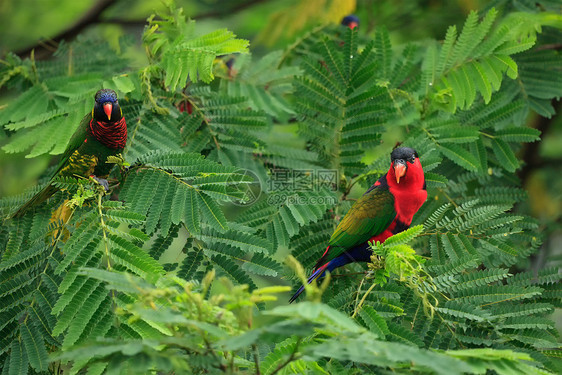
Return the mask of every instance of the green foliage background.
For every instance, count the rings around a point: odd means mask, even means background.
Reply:
[[[57,12],[58,22],[39,15],[51,8],[64,9],[64,2],[45,2],[27,13],[8,0],[0,5],[2,24],[12,35],[1,48],[22,53],[6,53],[0,64],[2,175],[0,210],[5,218],[49,181],[51,155],[61,154],[84,114],[91,110],[93,94],[102,86],[118,91],[130,134],[127,147],[112,176],[112,193],[106,195],[88,180],[58,179],[53,182],[61,189],[47,204],[18,220],[4,219],[0,228],[0,364],[1,373],[281,373],[457,373],[544,374],[561,372],[559,334],[551,315],[561,305],[559,256],[560,174],[560,121],[555,118],[562,89],[562,6],[558,1],[410,2],[299,1],[287,2],[185,2],[84,2]],[[340,219],[354,200],[388,168],[388,155],[397,141],[417,149],[424,167],[429,197],[409,230],[373,247],[372,264],[346,266],[321,283],[306,287],[307,301],[287,306],[285,299],[304,281]],[[337,170],[338,183],[321,188],[313,178],[307,191],[266,191],[274,172]],[[40,35],[52,35],[73,18],[83,33],[54,47],[39,45],[29,58],[24,50]],[[339,19],[354,10],[363,20],[356,32],[337,25]],[[263,191],[258,202],[243,203],[258,179]],[[52,212],[68,201],[70,217],[62,222]],[[37,186],[20,195],[14,194],[37,179]],[[232,70],[225,64],[234,57]],[[31,15],[33,25],[22,21]]]

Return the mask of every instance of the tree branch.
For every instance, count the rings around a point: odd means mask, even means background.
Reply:
[[[277,374],[277,373],[291,362],[296,359],[299,345],[301,341],[301,338],[298,338],[295,345],[295,348],[287,359],[287,360],[277,366],[277,368],[270,374],[273,375]]]
[[[115,3],[115,0],[98,0],[93,7],[89,10],[69,28],[61,32],[55,36],[44,41],[40,41],[35,45],[28,47],[16,52],[17,56],[26,56],[30,54],[32,50],[35,50],[35,56],[39,58],[49,56],[52,52],[51,48],[47,48],[47,42],[56,46],[64,39],[71,39],[81,32],[89,26],[100,22],[100,18],[103,12]]]
[[[239,4],[231,8],[227,8],[209,11],[190,17],[191,18],[197,20],[224,16],[226,15],[230,15],[234,12],[242,11],[243,10],[259,3],[264,2],[264,0],[251,0],[245,3]],[[140,19],[127,19],[116,17],[103,20],[99,20],[98,23],[111,24],[116,24],[120,25],[127,26],[143,27],[146,23],[146,18]]]
[[[45,58],[51,55],[56,49],[59,43],[63,40],[70,40],[90,26],[98,24],[115,24],[125,26],[143,28],[146,24],[146,17],[141,19],[132,19],[116,18],[102,19],[102,15],[106,10],[117,2],[117,0],[97,0],[99,1],[68,29],[63,31],[51,38],[39,41],[34,45],[25,48],[15,52],[19,57],[26,57],[35,49],[35,58]],[[224,8],[216,7],[211,11],[192,16],[192,18],[197,20],[224,16],[240,11],[265,1],[263,0],[250,0],[246,2],[238,4],[230,8]]]
[[[520,176],[522,186],[524,187],[532,171],[545,164],[544,160],[540,157],[540,149],[541,141],[534,142],[526,144],[523,153],[523,158],[524,164],[519,173],[519,178]],[[544,139],[550,129],[552,124],[556,121],[557,116],[562,109],[562,101],[558,100],[559,101],[552,100],[552,103],[555,110],[555,114],[549,118],[538,116],[536,129],[541,131],[541,139]]]
[[[256,368],[255,374],[257,375],[261,375],[260,368],[259,357],[259,353],[256,344],[252,344],[253,354],[255,365],[255,370]]]

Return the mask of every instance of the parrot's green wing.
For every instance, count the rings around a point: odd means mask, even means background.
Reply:
[[[91,118],[91,113],[84,117],[84,118],[71,138],[67,147],[58,164],[56,171],[52,175],[51,180],[61,173],[62,170],[69,165],[69,160],[71,159],[71,155],[83,144],[87,134],[90,120]],[[55,186],[49,184],[23,205],[14,213],[10,216],[17,218],[23,216],[30,208],[39,204],[47,199],[51,196],[58,190]]]
[[[71,155],[83,144],[89,130],[89,124],[93,114],[89,113],[82,119],[79,125],[70,140],[65,151],[62,156],[53,175],[53,178],[57,176],[62,169],[68,165]]]
[[[391,225],[397,214],[394,205],[394,198],[390,191],[380,186],[376,186],[358,199],[338,225],[329,242],[329,251],[321,258],[321,263],[325,263],[337,257],[346,251],[369,240],[373,236],[380,234]]]

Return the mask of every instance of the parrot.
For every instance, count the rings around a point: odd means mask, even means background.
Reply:
[[[122,152],[127,142],[127,125],[117,98],[117,94],[112,89],[101,89],[95,94],[93,111],[86,115],[71,138],[67,147],[52,176],[50,181],[59,176],[70,176],[93,177],[106,191],[110,188],[106,179],[113,165],[106,163],[108,156],[115,156]],[[54,194],[58,189],[50,183],[16,211],[12,216],[16,218],[22,216],[31,208],[41,203]]]
[[[389,171],[381,177],[357,200],[340,222],[329,240],[327,248],[314,267],[312,275],[308,278],[308,283],[324,276],[325,272],[331,272],[337,268],[353,262],[369,262],[372,254],[369,242],[383,242],[390,237],[409,228],[414,215],[427,200],[427,192],[423,169],[417,153],[414,149],[406,147],[398,147],[391,152],[391,161]],[[302,285],[291,298],[289,303],[293,302],[305,289]]]
[[[344,17],[341,22],[341,25],[349,27],[351,29],[353,29],[359,26],[360,21],[358,17],[354,15],[348,15]]]

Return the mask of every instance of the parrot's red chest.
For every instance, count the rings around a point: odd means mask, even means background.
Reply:
[[[394,161],[386,176],[386,180],[390,191],[394,198],[394,207],[397,214],[396,219],[408,226],[411,224],[414,215],[427,199],[427,192],[425,186],[425,181],[422,166],[418,158],[414,158],[413,162],[407,162],[407,172],[398,178],[395,173]]]
[[[403,191],[399,189],[395,189],[391,188],[390,190],[393,195],[395,199],[394,204],[397,214],[397,219],[407,225],[411,224],[413,216],[419,209],[427,199],[427,191],[423,189],[412,191]]]

